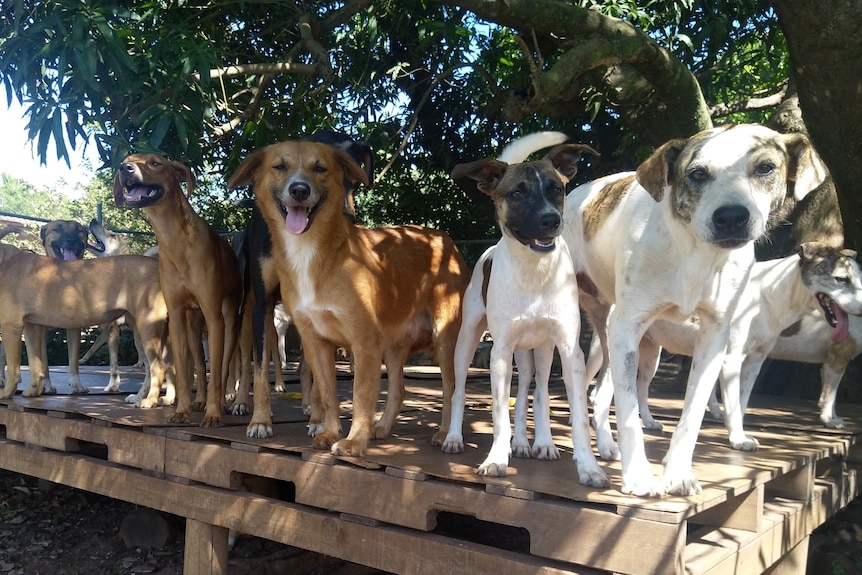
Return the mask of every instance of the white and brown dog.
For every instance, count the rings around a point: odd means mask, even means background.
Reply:
[[[499,160],[487,159],[456,166],[451,175],[456,179],[467,176],[476,180],[480,190],[490,195],[495,204],[497,222],[502,232],[502,239],[483,255],[474,272],[471,291],[475,293],[487,278],[487,296],[481,304],[465,306],[456,357],[460,358],[453,405],[453,421],[443,451],[462,452],[461,421],[464,405],[464,382],[466,358],[472,354],[486,325],[493,339],[490,362],[494,431],[493,444],[487,457],[478,470],[479,475],[500,476],[506,475],[512,434],[508,412],[513,353],[517,350],[533,350],[536,366],[536,391],[534,397],[537,436],[531,453],[536,457],[551,459],[560,457],[550,435],[547,387],[555,345],[559,351],[571,414],[573,449],[580,483],[598,487],[609,486],[608,477],[598,464],[591,447],[587,412],[584,358],[578,342],[580,330],[577,285],[572,259],[565,242],[560,238],[566,184],[575,175],[582,152],[597,153],[587,146],[576,144],[555,146],[541,161],[510,164]]]
[[[622,465],[622,492],[639,495],[686,494],[700,493],[701,487],[692,470],[692,456],[708,399],[722,365],[733,313],[754,262],[753,242],[765,233],[771,212],[784,200],[790,181],[799,189],[811,189],[823,176],[813,168],[809,140],[800,134],[782,135],[756,124],[706,130],[687,139],[666,142],[634,172],[606,177],[572,190],[566,204],[564,235],[575,258],[581,287],[594,292],[601,304],[614,306],[606,325],[609,368],[604,374],[613,382]],[[638,413],[636,386],[639,341],[649,326],[659,318],[681,323],[692,317],[697,318],[698,332],[683,410],[666,457],[663,480],[656,479],[647,458]],[[724,393],[739,397],[739,389]],[[595,326],[602,333],[604,325]]]
[[[310,429],[315,447],[328,448],[336,455],[362,455],[370,438],[386,436],[399,410],[403,393],[403,363],[411,352],[433,350],[439,363],[443,382],[442,422],[431,442],[439,446],[448,431],[454,375],[453,356],[461,314],[461,300],[470,272],[453,241],[443,232],[415,226],[362,228],[343,216],[346,194],[345,180],[368,184],[368,176],[349,155],[327,144],[305,141],[285,141],[258,150],[245,159],[227,183],[230,188],[253,184],[256,202],[270,231],[282,300],[301,336],[304,352],[312,370],[314,391]],[[348,348],[354,357],[353,418],[348,436],[342,439],[335,376],[334,348],[339,345]],[[255,373],[254,414],[246,434],[264,437],[272,434],[268,382]],[[375,423],[375,408],[380,386],[382,361],[386,361],[390,395],[384,415]]]

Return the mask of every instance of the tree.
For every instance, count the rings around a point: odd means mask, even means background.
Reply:
[[[559,0],[460,0],[377,2],[372,0],[230,3],[182,2],[178,3],[6,0],[0,19],[0,77],[10,94],[29,105],[30,132],[42,157],[51,149],[61,157],[91,130],[108,167],[130,150],[154,149],[215,176],[202,194],[232,202],[248,192],[226,193],[221,182],[248,152],[265,144],[331,127],[366,139],[378,152],[378,174],[373,190],[359,195],[359,213],[367,223],[410,222],[442,227],[458,238],[495,236],[492,208],[474,189],[456,187],[447,176],[455,163],[497,153],[515,135],[539,129],[560,129],[603,152],[601,160],[586,162],[580,180],[635,166],[657,144],[724,121],[764,121],[787,89],[789,67],[784,37],[768,4],[759,0],[655,0],[644,10],[633,0],[563,2]],[[829,12],[805,2],[794,11]],[[801,95],[808,76],[797,78]]]

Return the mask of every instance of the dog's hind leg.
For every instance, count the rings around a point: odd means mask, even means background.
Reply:
[[[638,402],[641,420],[645,429],[660,430],[663,428],[662,424],[655,419],[651,413],[648,403],[649,391],[650,385],[657,371],[660,359],[661,347],[656,344],[647,337],[643,337],[639,345],[639,362],[637,380],[637,388]]]
[[[119,369],[119,326],[118,322],[114,321],[102,326],[102,333],[107,332],[107,341],[109,353],[110,377],[109,384],[105,387],[104,391],[109,392],[119,391],[121,383]]]
[[[838,416],[835,410],[835,405],[838,388],[845,371],[847,364],[842,361],[834,361],[835,358],[827,357],[827,360],[821,366],[821,382],[822,386],[818,404],[820,411],[820,420],[826,427],[836,429],[841,429],[845,427],[845,422],[842,418]]]
[[[404,383],[404,366],[409,350],[405,347],[388,347],[384,352],[384,362],[386,366],[387,380],[387,394],[384,411],[380,419],[374,423],[371,434],[371,439],[380,439],[388,437],[392,427],[399,414],[405,396]]]
[[[81,384],[79,373],[79,359],[81,340],[81,328],[75,329],[67,329],[68,367],[69,382],[72,394],[85,394],[89,393],[88,389]]]
[[[21,380],[20,366],[21,348],[21,341],[24,330],[24,325],[14,325],[9,321],[2,323],[3,335],[3,343],[6,351],[7,363],[7,375],[5,385],[0,392],[0,399],[7,399],[13,397]],[[31,372],[31,385],[32,393],[29,395],[38,395],[41,391],[38,387],[37,379],[32,377]],[[28,358],[31,358],[32,344],[39,344],[37,335],[36,340],[27,342],[28,350]]]
[[[553,358],[554,344],[550,342],[535,349],[533,353],[535,360],[535,376],[536,382],[533,399],[534,439],[532,448],[528,453],[534,458],[544,460],[555,460],[560,458],[559,450],[554,443],[551,431],[548,385]],[[513,455],[516,455],[516,444],[513,440]],[[582,393],[586,394],[585,386]]]
[[[31,372],[31,389],[35,385],[38,390],[34,395],[52,395],[57,393],[55,388],[50,379],[50,373],[48,368],[47,339],[48,328],[41,326],[32,326],[32,324],[25,325],[24,336],[27,344],[28,358],[30,354],[30,341],[34,342],[34,351],[38,350],[37,360],[42,362],[40,365],[44,366],[40,373],[34,377]]]

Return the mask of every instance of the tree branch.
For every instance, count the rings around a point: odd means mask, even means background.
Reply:
[[[759,98],[750,98],[718,105],[711,107],[709,111],[712,118],[724,117],[734,113],[745,111],[758,110],[778,106],[784,100],[787,90],[786,86],[781,90],[774,94]]]

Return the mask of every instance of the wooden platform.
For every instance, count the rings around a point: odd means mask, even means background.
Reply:
[[[92,369],[85,381],[92,393],[88,396],[20,397],[0,403],[0,467],[175,514],[187,518],[185,570],[190,575],[225,572],[227,527],[394,573],[528,573],[723,574],[758,573],[780,566],[782,573],[803,573],[809,533],[859,494],[855,471],[860,461],[856,440],[862,430],[862,405],[839,405],[849,428],[829,431],[818,422],[816,404],[756,396],[745,426],[762,444],[756,453],[731,451],[722,424],[706,423],[695,450],[694,469],[705,490],[700,496],[644,499],[621,495],[619,462],[602,462],[612,481],[612,489],[585,488],[578,484],[566,423],[568,414],[561,382],[552,382],[552,421],[564,459],[552,462],[513,459],[506,478],[482,479],[473,473],[491,444],[490,399],[487,374],[476,369],[469,380],[464,454],[448,455],[429,445],[438,424],[441,393],[436,368],[414,367],[408,375],[406,402],[390,439],[373,442],[365,459],[335,457],[311,448],[296,385],[289,385],[287,394],[274,394],[275,437],[263,441],[245,437],[246,417],[226,417],[226,427],[214,429],[166,424],[171,408],[143,410],[124,404],[122,398],[138,384],[132,376],[125,394],[97,393],[107,380],[106,372]],[[658,392],[651,400],[654,415],[666,425],[662,432],[646,431],[647,453],[658,474],[683,398]],[[349,424],[349,373],[340,372],[345,430]],[[269,497],[247,490],[265,484]]]

